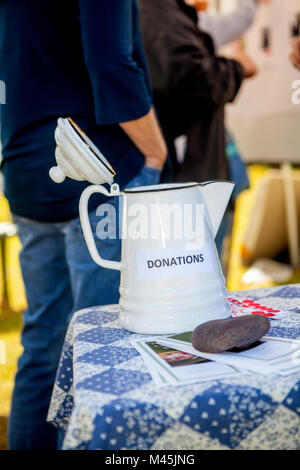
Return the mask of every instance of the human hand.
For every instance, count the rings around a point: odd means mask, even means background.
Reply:
[[[256,64],[252,59],[246,52],[242,50],[237,50],[239,51],[236,51],[233,57],[233,59],[239,62],[242,66],[244,70],[244,77],[247,78],[251,78],[255,76],[258,72],[258,69]]]
[[[120,123],[121,127],[136,146],[144,156],[146,165],[158,169],[162,169],[167,157],[167,147],[160,128],[153,108],[152,107],[147,114],[135,120]]]
[[[206,11],[208,7],[209,3],[209,0],[185,0],[185,3],[190,6],[195,8],[198,11]]]
[[[298,68],[296,69],[300,70],[300,35],[298,38],[297,37],[293,43],[292,50],[292,51],[290,55],[290,59],[295,68]]]

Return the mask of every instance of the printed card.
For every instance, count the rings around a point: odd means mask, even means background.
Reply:
[[[232,312],[232,316],[236,317],[239,316],[254,314],[252,315],[262,315],[271,319],[280,319],[286,316],[289,313],[277,308],[266,306],[255,300],[250,298],[246,298],[242,299],[234,296],[229,296],[228,300],[230,304]]]
[[[209,359],[201,357],[175,349],[175,348],[162,345],[157,342],[156,338],[149,338],[145,340],[133,341],[132,343],[143,357],[155,383],[159,386],[166,385],[165,381],[170,384],[176,385],[217,379],[237,375],[241,373],[234,368],[224,364],[217,363]],[[157,374],[160,376],[158,380]]]

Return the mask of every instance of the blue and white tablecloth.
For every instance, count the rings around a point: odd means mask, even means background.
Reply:
[[[160,450],[233,449],[300,449],[300,373],[285,377],[276,376],[244,375],[239,377],[180,386],[156,387],[140,355],[130,344],[131,333],[119,327],[119,305],[83,309],[74,315],[67,332],[50,406],[48,420],[60,428],[65,434],[63,449],[145,449]],[[281,320],[272,320],[270,336],[283,336],[295,339],[300,338],[300,285],[293,285],[239,292],[235,296],[257,299],[270,306],[292,311],[287,317]]]

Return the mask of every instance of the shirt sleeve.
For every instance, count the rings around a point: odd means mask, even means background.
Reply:
[[[244,34],[254,21],[258,4],[258,0],[239,0],[239,3],[237,7],[232,13],[204,12],[198,12],[198,23],[199,29],[208,33],[212,36],[215,46],[218,48],[230,42],[239,38]]]
[[[147,72],[143,58],[141,54],[142,46],[139,42],[140,40],[137,10],[135,0],[79,0],[79,14],[85,62],[90,79],[93,93],[96,122],[101,125],[111,125],[137,119],[148,113],[151,107],[152,100],[147,77]]]

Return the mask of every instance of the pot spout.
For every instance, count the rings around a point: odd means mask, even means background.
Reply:
[[[200,188],[204,201],[210,220],[214,238],[216,236],[226,209],[233,191],[235,184],[231,182],[215,181],[200,184]]]

